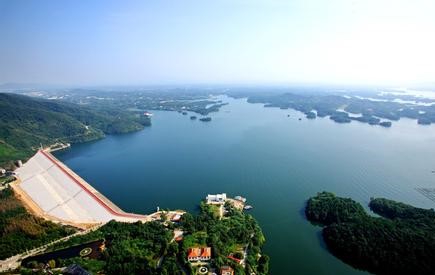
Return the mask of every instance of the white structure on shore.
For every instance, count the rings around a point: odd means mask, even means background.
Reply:
[[[243,197],[239,195],[234,197],[236,198],[235,199],[240,201],[244,203],[246,202],[246,198]]]
[[[208,194],[206,198],[207,204],[224,204],[226,202],[227,198],[226,193],[221,193],[223,194],[218,194],[214,195]]]

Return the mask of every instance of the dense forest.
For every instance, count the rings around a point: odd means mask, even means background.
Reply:
[[[8,257],[47,243],[53,240],[58,239],[75,232],[74,228],[61,226],[34,216],[29,213],[15,197],[12,188],[5,188],[0,193],[0,259],[4,259]]]
[[[365,212],[360,204],[348,198],[341,198],[327,192],[322,192],[308,200],[305,212],[308,219],[316,224],[320,224],[324,226],[322,233],[325,242],[330,252],[347,263],[357,268],[369,271],[376,274],[435,274],[435,264],[433,260],[435,256],[435,211],[431,209],[422,209],[398,202],[381,198],[371,199],[369,206],[372,211],[382,217],[374,217]]]
[[[58,261],[57,266],[63,266],[75,263],[79,264],[87,270],[93,273],[118,274],[196,274],[196,267],[190,265],[187,260],[187,248],[195,246],[210,246],[212,250],[212,259],[209,265],[213,268],[219,268],[225,265],[233,266],[237,274],[268,274],[269,257],[262,254],[261,249],[265,240],[260,228],[253,217],[231,207],[227,205],[228,213],[223,219],[217,217],[213,207],[202,203],[199,215],[184,214],[180,223],[170,223],[166,225],[159,221],[144,223],[123,223],[112,221],[97,230],[86,235],[74,237],[65,242],[54,245],[50,250],[52,251],[95,240],[106,239],[106,248],[100,259],[74,258]],[[245,268],[228,257],[230,254],[237,258],[243,258],[240,248],[247,250],[246,264]],[[184,233],[184,239],[178,242],[172,240],[174,228],[182,229]]]
[[[169,267],[167,263],[163,263],[162,267],[158,267],[158,263],[161,256],[166,254],[165,261],[171,261],[173,247],[177,243],[170,243],[173,236],[172,232],[159,222],[138,223],[124,223],[111,221],[96,231],[83,235],[74,237],[65,242],[54,245],[50,250],[55,250],[85,243],[92,240],[105,239],[106,243],[106,248],[103,252],[101,258],[95,259],[83,258],[77,257],[64,260],[54,259],[57,267],[67,266],[73,263],[79,264],[88,271],[94,274],[104,272],[104,274],[178,274],[172,272],[171,268],[178,268],[173,266]],[[22,267],[22,272],[26,272],[26,267]]]
[[[64,142],[76,143],[88,141],[101,138],[106,134],[110,134],[123,133],[140,130],[145,126],[150,124],[150,119],[140,113],[129,112],[122,109],[112,108],[100,108],[97,110],[93,109],[89,106],[84,106],[76,104],[51,100],[47,100],[20,95],[0,93],[0,165],[12,160],[20,159],[24,160],[33,154],[35,149],[41,145],[48,145],[59,141]]]

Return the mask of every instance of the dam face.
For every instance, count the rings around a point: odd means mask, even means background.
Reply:
[[[127,222],[146,221],[148,216],[126,213],[120,209],[90,185],[52,155],[50,153],[40,150],[21,167],[16,170],[20,183],[14,185],[14,189],[18,189],[19,193],[24,193],[24,201],[36,208],[36,212],[48,219],[75,224],[86,224],[103,223],[113,220]]]

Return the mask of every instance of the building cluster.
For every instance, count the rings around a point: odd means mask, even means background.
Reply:
[[[165,222],[169,221],[173,223],[177,223],[180,222],[181,219],[185,212],[177,211],[161,211],[158,207],[158,211],[147,216],[153,221],[160,221]]]
[[[188,249],[187,258],[189,262],[198,262],[203,261],[205,262],[210,260],[211,258],[211,247],[193,247]],[[223,275],[234,275],[234,270],[232,267],[228,266],[222,266],[220,270],[220,274]]]

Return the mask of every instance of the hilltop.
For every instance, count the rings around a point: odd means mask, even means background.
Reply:
[[[12,160],[21,159],[26,159],[32,155],[35,149],[41,145],[48,145],[57,142],[79,143],[103,138],[107,134],[112,134],[125,133],[139,130],[146,126],[150,125],[150,119],[138,112],[127,111],[117,108],[98,108],[98,110],[92,109],[91,106],[82,106],[77,104],[37,98],[14,94],[0,93],[0,164],[4,165]]]

